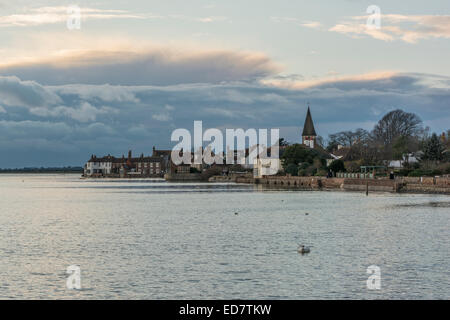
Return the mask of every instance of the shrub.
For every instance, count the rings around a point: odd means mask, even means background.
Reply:
[[[446,162],[448,163],[443,163],[438,166],[437,167],[436,169],[440,171],[442,175],[443,174],[450,174],[450,163]]]
[[[409,176],[409,174],[413,171],[414,171],[413,169],[403,168],[401,169],[397,172],[397,175],[402,176]]]
[[[448,164],[445,164],[444,171],[445,174],[450,174],[450,163],[446,163]]]
[[[285,170],[285,171],[287,174],[291,174],[293,176],[297,176],[298,174],[298,166],[292,163],[291,163],[289,164],[288,164]]]
[[[222,168],[218,167],[211,167],[211,168],[204,170],[201,174],[201,176],[203,180],[207,180],[211,177],[215,175],[222,175]]]
[[[433,171],[431,170],[418,169],[411,171],[408,175],[408,176],[413,177],[427,176],[431,176],[433,175]]]
[[[360,167],[361,165],[360,161],[347,161],[349,162],[345,162],[345,167],[347,171],[352,172],[358,172],[360,171]]]

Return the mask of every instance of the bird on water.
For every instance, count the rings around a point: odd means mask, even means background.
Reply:
[[[303,254],[309,253],[310,252],[310,248],[306,246],[302,245],[300,245],[298,249],[298,253]]]

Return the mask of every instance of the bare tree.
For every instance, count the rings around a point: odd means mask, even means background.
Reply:
[[[416,114],[412,113],[408,113],[398,109],[390,112],[383,117],[377,124],[374,128],[372,133],[375,140],[382,144],[386,146],[390,146],[397,138],[401,136],[410,137],[419,136],[423,132],[422,121]]]
[[[354,131],[344,131],[332,134],[329,135],[329,141],[330,141],[329,145],[336,145],[338,144],[344,146],[351,146],[354,144],[366,139],[369,135],[367,131],[361,128],[359,128]]]
[[[323,148],[324,146],[324,141],[323,137],[319,135],[319,136],[316,137],[316,141],[317,145]]]

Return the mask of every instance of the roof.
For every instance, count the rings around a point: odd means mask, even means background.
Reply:
[[[87,162],[103,162],[122,163],[126,163],[128,160],[128,158],[123,157],[119,158],[108,155],[104,157],[98,158],[96,156],[92,156],[90,160]],[[137,157],[133,158],[129,158],[130,162],[132,163],[147,162],[162,162],[161,158],[157,157]]]
[[[309,106],[308,105],[307,113],[304,125],[302,136],[317,136],[317,134],[316,134],[313,122],[311,115]]]
[[[337,157],[344,158],[348,155],[350,151],[350,147],[342,147],[342,148],[335,150],[331,153],[333,155]]]
[[[152,156],[155,157],[161,157],[168,156],[170,157],[172,150],[163,150],[153,149],[153,153]]]
[[[322,147],[316,144],[313,149],[314,150],[315,150],[323,157],[327,159],[333,159],[333,158],[329,152]]]

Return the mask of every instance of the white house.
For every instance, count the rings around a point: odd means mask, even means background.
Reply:
[[[281,167],[281,164],[280,159],[276,158],[277,159],[271,158],[263,158],[257,157],[254,161],[253,170],[253,174],[254,178],[261,178],[264,176],[277,174]]]
[[[94,156],[92,156],[90,160],[86,163],[84,171],[84,175],[87,176],[91,176],[97,174],[107,175],[111,174],[111,172],[113,161],[113,157],[109,156],[104,157],[102,158],[98,158]]]
[[[412,154],[404,154],[403,156],[403,160],[392,160],[388,161],[387,165],[389,168],[400,169],[407,163],[411,164],[419,162],[419,161],[415,155],[411,153]]]

